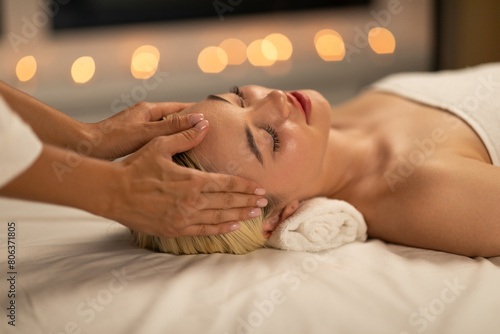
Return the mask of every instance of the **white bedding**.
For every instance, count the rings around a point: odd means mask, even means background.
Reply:
[[[438,333],[500,333],[500,258],[469,258],[445,253],[387,244],[378,240],[349,244],[338,249],[316,254],[263,249],[244,256],[218,254],[214,255],[177,256],[138,249],[131,245],[127,230],[119,224],[73,209],[11,200],[0,200],[1,333],[215,333],[219,334],[248,333],[379,333],[389,334]],[[16,327],[8,325],[8,302],[7,232],[9,220],[16,222]]]

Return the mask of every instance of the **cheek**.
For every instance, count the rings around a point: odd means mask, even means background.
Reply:
[[[283,148],[283,171],[286,176],[290,180],[299,178],[305,182],[309,182],[315,179],[321,169],[325,148],[325,142],[321,136],[306,133],[302,133],[302,135],[297,134],[293,137],[287,140]]]
[[[298,172],[301,165],[305,165],[305,157],[296,138],[289,138],[283,146],[283,157],[285,168],[283,168],[283,172],[289,177],[293,177]]]

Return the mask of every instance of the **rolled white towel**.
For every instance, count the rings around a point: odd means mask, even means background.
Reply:
[[[365,241],[367,237],[367,226],[361,213],[350,204],[344,201],[330,199],[322,197],[317,197],[303,202],[297,211],[279,225],[267,240],[266,245],[279,249],[299,251],[307,251],[316,252],[337,247],[355,241]]]

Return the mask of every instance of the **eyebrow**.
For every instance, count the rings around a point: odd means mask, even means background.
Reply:
[[[216,95],[208,95],[207,97],[207,101],[208,100],[223,101],[224,102],[232,104],[231,102],[223,98]]]
[[[245,125],[245,129],[247,140],[248,145],[251,151],[256,157],[259,162],[263,165],[263,160],[262,155],[258,147],[255,142],[254,137],[249,127]],[[223,98],[216,95],[208,95],[206,100],[222,101],[230,104],[234,104],[229,101]]]
[[[249,147],[252,152],[256,157],[259,162],[263,165],[263,162],[262,155],[255,142],[254,137],[251,131],[248,126],[245,126],[245,130]]]

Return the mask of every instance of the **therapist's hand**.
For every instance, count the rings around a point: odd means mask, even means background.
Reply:
[[[174,115],[166,120],[162,118],[176,113],[194,104],[195,103],[165,102],[161,103],[139,102],[131,107],[120,112],[113,116],[98,123],[87,124],[85,125],[86,138],[90,139],[84,144],[80,145],[80,152],[93,157],[109,160],[113,160],[134,152],[155,137],[160,136],[171,135],[190,128],[200,120],[202,115],[198,114],[184,115]]]
[[[180,103],[174,102],[156,103],[140,102],[98,123],[84,123],[76,120],[32,97],[0,81],[0,94],[7,102],[31,127],[40,139],[45,143],[72,150],[81,154],[105,160],[113,160],[134,152],[155,137],[173,134],[188,129],[197,121],[196,116],[176,115],[166,120],[162,117],[173,114],[188,107],[194,103]]]
[[[172,162],[171,156],[179,152],[186,151],[199,144],[205,136],[209,127],[207,121],[202,121],[193,128],[174,135],[157,137],[133,154],[118,164],[124,189],[114,203],[113,211],[105,215],[139,232],[165,237],[224,234],[240,228],[238,221],[247,220],[261,213],[260,206],[268,205],[263,195],[265,191],[256,183],[236,176],[214,173],[208,173],[179,166]]]

